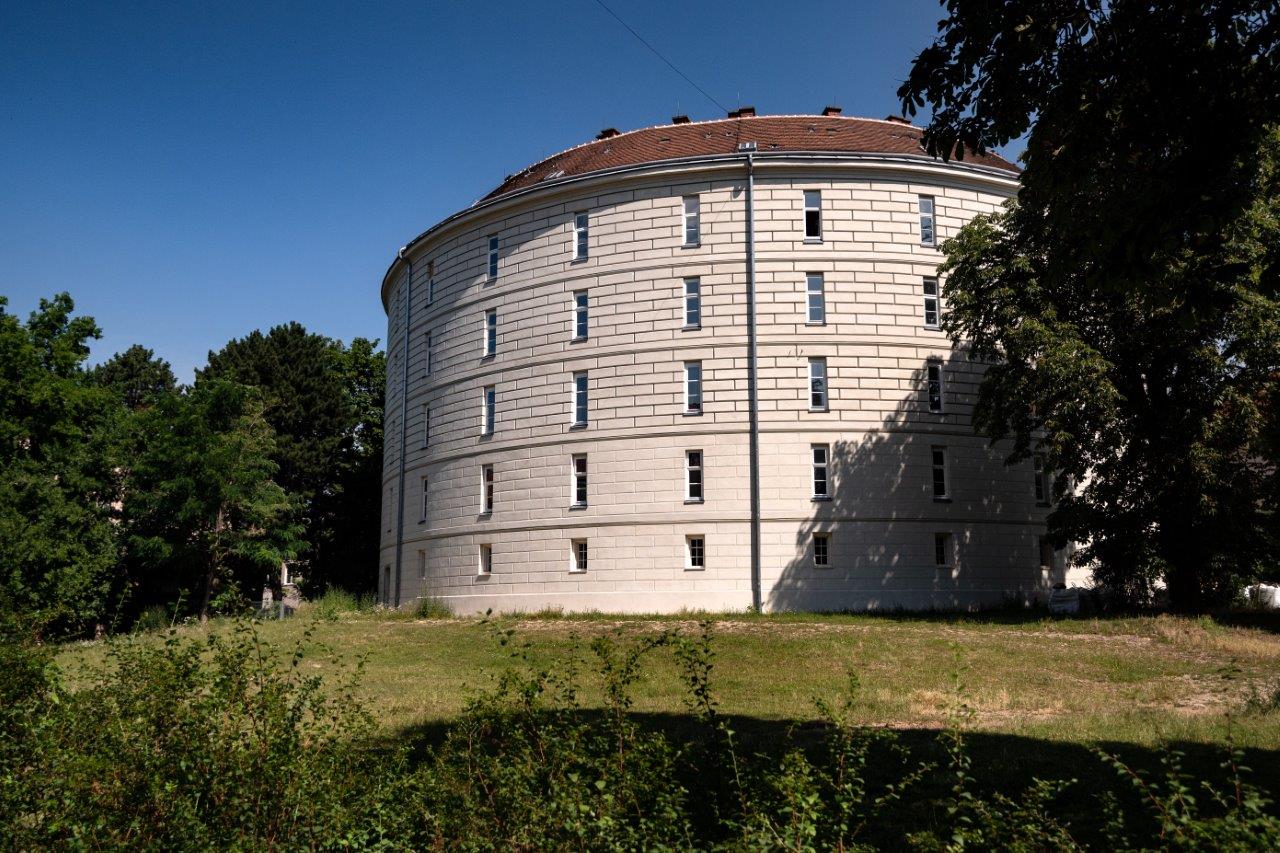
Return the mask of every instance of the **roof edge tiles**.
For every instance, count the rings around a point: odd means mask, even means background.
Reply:
[[[737,152],[738,142],[755,141],[758,152],[831,152],[926,156],[921,144],[923,129],[899,119],[876,119],[828,115],[743,116],[732,118],[651,126],[606,136],[558,152],[506,178],[503,183],[480,200],[485,201],[547,181],[633,165]],[[965,163],[1006,171],[1015,177],[1021,170],[1000,155],[990,153],[966,155]]]

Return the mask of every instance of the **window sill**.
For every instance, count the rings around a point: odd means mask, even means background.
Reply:
[[[416,524],[420,525],[424,525],[428,523],[428,520],[424,518],[417,520]]]
[[[831,496],[821,496],[815,495],[811,497],[811,502],[830,503],[832,500]]]
[[[683,243],[681,246],[682,249],[696,249],[701,247],[700,241],[696,242],[690,243]]]
[[[493,437],[494,433],[490,431],[480,433],[478,437],[481,439],[489,439]]]
[[[810,407],[808,410],[809,413],[818,414],[825,413],[829,413],[829,408],[827,407],[818,408]]]
[[[827,325],[825,321],[806,321],[804,325],[808,327],[822,327]]]
[[[685,566],[683,571],[690,572],[698,572],[705,571],[705,566]]]
[[[579,430],[584,429],[588,426],[588,422],[574,422],[569,427],[570,430]]]
[[[940,326],[938,325],[932,325],[926,324],[922,326],[922,328],[929,331],[941,331]]]
[[[952,501],[951,497],[941,496],[935,496],[931,499],[936,503],[951,503]]]
[[[486,510],[478,513],[476,518],[479,520],[485,520],[491,518],[493,513],[492,510]]]
[[[575,503],[570,505],[566,508],[570,511],[578,511],[587,509],[589,505],[585,503]]]
[[[570,569],[567,574],[574,575],[584,575],[588,573],[588,571],[584,569]]]
[[[584,256],[580,257],[576,257],[571,259],[570,264],[572,265],[585,263],[589,258],[589,256]]]
[[[681,331],[700,331],[702,328],[701,324],[691,325],[687,324],[681,327]]]
[[[687,410],[682,413],[682,416],[687,417],[700,417],[703,415],[703,411],[700,410],[696,411],[689,411]]]
[[[682,502],[686,505],[699,505],[705,503],[704,499],[700,498],[694,499],[686,499]]]
[[[497,353],[487,353],[481,356],[480,360],[483,364],[483,362],[492,361],[495,357]]]
[[[812,567],[816,570],[825,571],[832,569],[832,564],[820,564],[814,563]]]
[[[572,337],[569,342],[572,344],[575,343],[582,343],[588,340],[588,338],[584,336],[579,337]]]
[[[478,572],[476,576],[476,581],[482,581],[486,580],[490,578],[492,574],[491,572]]]
[[[807,245],[817,245],[822,244],[823,241],[821,237],[804,237],[803,243]]]

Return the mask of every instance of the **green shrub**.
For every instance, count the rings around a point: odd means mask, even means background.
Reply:
[[[414,609],[414,616],[419,619],[447,619],[452,618],[453,614],[449,607],[440,600],[432,597],[422,597],[417,600]]]
[[[319,598],[309,604],[319,619],[327,621],[336,621],[341,615],[356,612],[364,609],[363,602],[353,594],[343,589],[336,587],[329,587]]]
[[[159,633],[169,629],[173,623],[170,608],[158,604],[147,608],[140,613],[133,626],[133,631],[137,633]]]

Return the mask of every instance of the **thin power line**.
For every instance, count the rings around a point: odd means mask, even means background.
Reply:
[[[601,0],[594,1],[607,12],[646,47],[665,63],[671,69],[723,111],[729,113],[728,109],[677,67],[621,18],[608,6]]]

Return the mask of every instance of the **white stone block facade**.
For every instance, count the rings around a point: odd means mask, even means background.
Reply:
[[[746,241],[746,157],[667,164],[558,182],[477,205],[427,232],[395,261],[382,286],[389,319],[385,476],[379,597],[402,607],[429,596],[461,613],[549,609],[631,612],[744,609],[752,605]],[[966,608],[1044,595],[1064,570],[1040,565],[1047,509],[1036,502],[1031,463],[1010,467],[971,430],[969,414],[981,373],[939,331],[925,327],[923,282],[943,260],[937,248],[921,245],[918,198],[934,198],[939,244],[976,214],[994,210],[1016,191],[1016,176],[926,160],[908,163],[833,157],[820,162],[776,156],[753,163],[760,487],[760,592],[763,609]],[[809,410],[809,359],[827,360],[828,410]],[[806,323],[806,275],[823,274],[826,324]],[[829,448],[830,501],[814,501],[813,445]],[[685,414],[685,362],[701,363],[703,413]],[[821,192],[822,242],[804,241],[804,194]],[[944,411],[930,412],[925,376],[930,358],[942,362]],[[682,198],[699,198],[700,243],[683,245]],[[694,277],[701,287],[701,326],[685,329],[684,282]],[[687,501],[687,452],[701,451],[704,499]],[[574,427],[574,375],[588,373],[589,422]],[[590,330],[585,340],[574,340],[575,292],[587,293]],[[934,447],[945,447],[947,499],[933,497]],[[588,213],[588,257],[574,261],[574,216]],[[574,456],[587,458],[587,505],[575,506]],[[704,539],[705,567],[689,567],[689,536]],[[496,311],[496,351],[485,356],[486,312]],[[828,566],[814,565],[814,534],[826,534]],[[484,433],[486,386],[494,387],[493,432]],[[492,466],[492,512],[484,511],[484,467]],[[497,277],[488,278],[490,237],[498,237]],[[587,570],[576,571],[576,541],[587,542]],[[945,565],[938,565],[939,533],[949,534]],[[482,546],[489,548],[491,572],[481,573]]]

